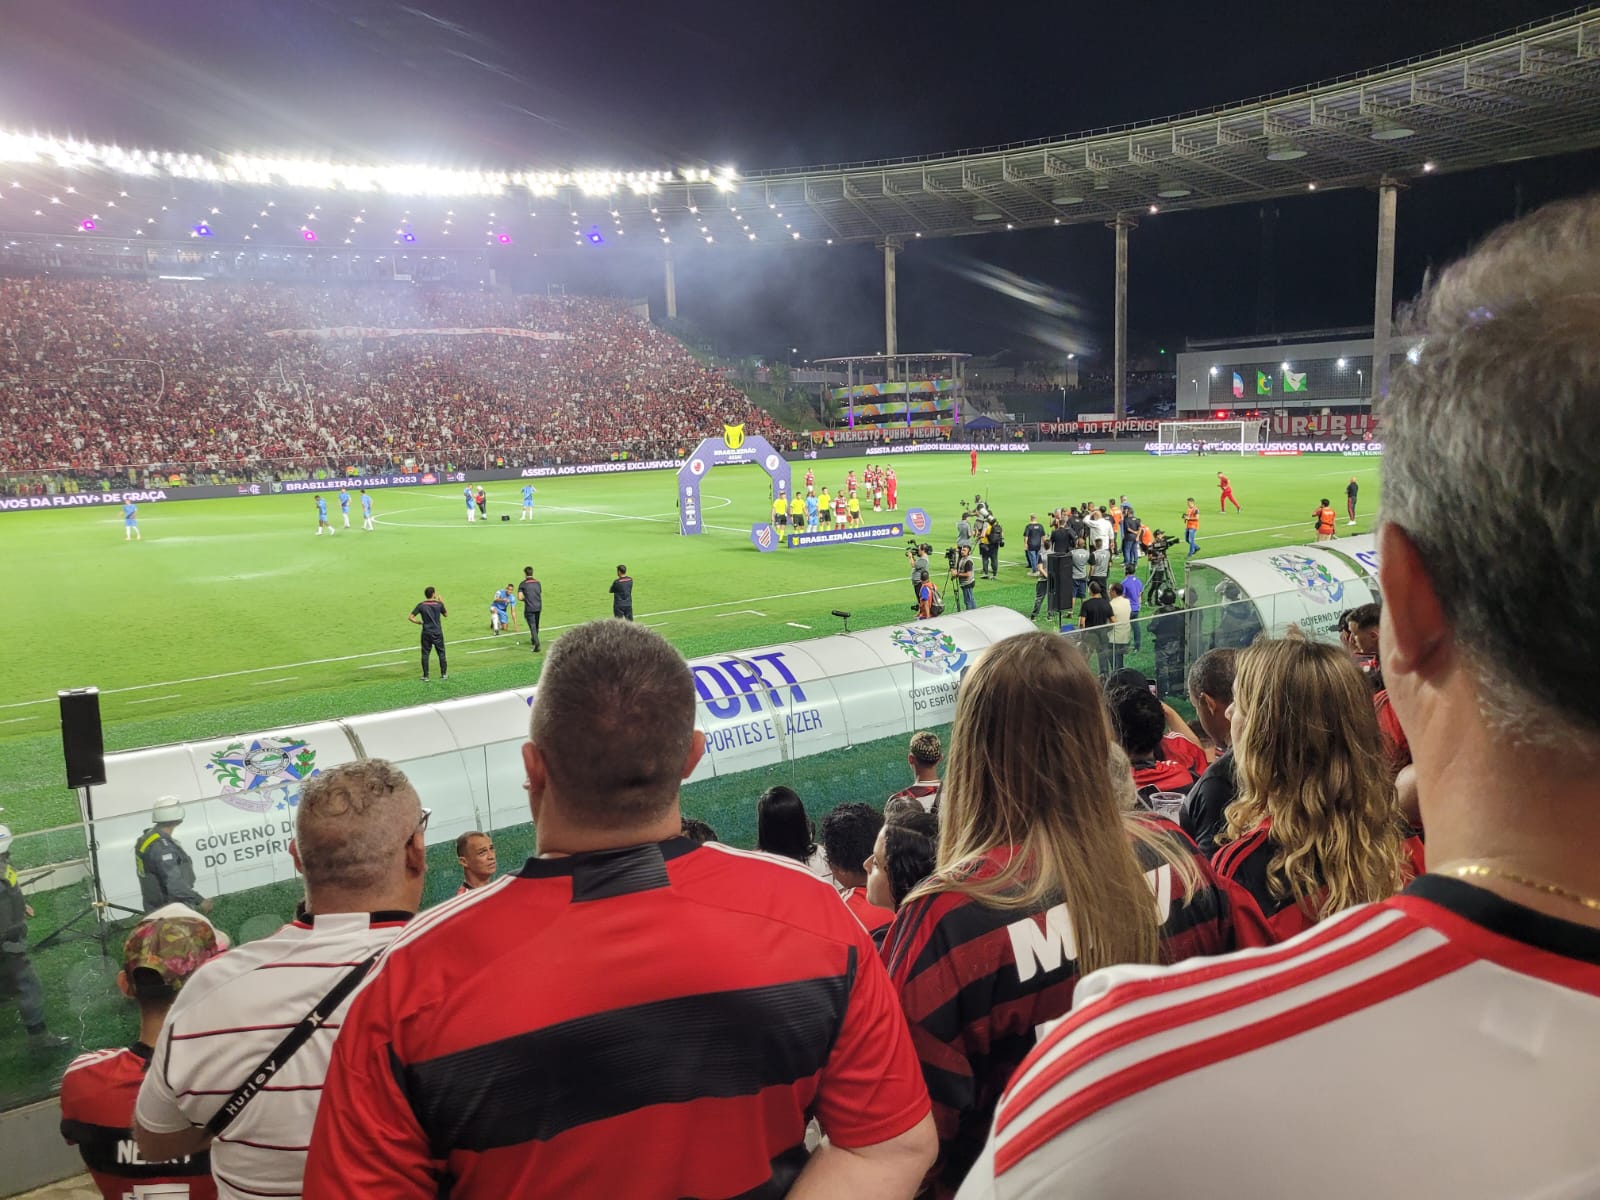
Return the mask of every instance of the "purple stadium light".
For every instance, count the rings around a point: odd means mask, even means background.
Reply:
[[[604,243],[604,238],[597,228],[592,228],[591,232],[587,235],[589,242],[596,245],[600,245]]]
[[[408,231],[402,234],[402,241],[408,243],[412,243],[416,242],[416,235],[412,232]]]
[[[301,234],[304,241],[311,242],[316,242],[318,238],[317,234],[312,229],[304,229]]]
[[[510,234],[500,233],[497,238],[498,243],[502,245],[509,245],[513,242]]]
[[[212,236],[212,231],[210,227],[207,223],[201,222],[194,227],[194,233],[201,237],[208,237]]]
[[[86,219],[80,222],[80,230],[86,232],[91,232],[97,230],[97,222],[92,219]]]

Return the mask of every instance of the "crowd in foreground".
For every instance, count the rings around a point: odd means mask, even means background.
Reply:
[[[123,980],[145,1014],[140,1046],[79,1060],[65,1078],[63,1107],[110,1093],[93,1073],[118,1061],[146,1181],[208,1167],[219,1194],[330,1197],[1152,1196],[1219,1179],[1238,1196],[1584,1195],[1600,1176],[1600,1153],[1582,1117],[1600,1106],[1600,722],[1593,558],[1568,551],[1600,544],[1593,469],[1600,431],[1584,410],[1600,397],[1600,202],[1557,204],[1509,227],[1435,282],[1413,318],[1426,339],[1418,363],[1398,372],[1389,405],[1376,658],[1364,617],[1346,626],[1342,647],[1291,636],[1200,659],[1188,683],[1203,728],[1220,753],[1170,811],[1172,784],[1202,761],[1140,678],[1098,680],[1068,638],[1028,633],[991,646],[963,680],[947,754],[925,735],[911,744],[914,784],[883,807],[848,805],[825,820],[817,865],[797,796],[763,798],[757,853],[721,846],[680,813],[677,789],[704,753],[685,661],[654,632],[619,620],[581,626],[555,642],[533,705],[523,761],[539,850],[520,870],[419,915],[427,810],[410,782],[382,761],[336,768],[307,782],[295,820],[306,911],[277,934],[225,952],[198,914],[157,914],[131,941]],[[1522,619],[1518,559],[1478,545],[1453,517],[1517,509],[1524,550],[1575,564],[1548,582],[1539,623]],[[1529,380],[1552,382],[1531,406]]]
[[[644,458],[677,456],[725,421],[776,437],[778,427],[718,372],[699,363],[682,344],[622,303],[589,297],[548,298],[394,285],[336,287],[40,278],[0,278],[0,406],[0,473],[67,472],[84,479],[151,464],[169,464],[187,476],[237,476],[241,468],[267,460],[339,467],[347,463],[487,467],[495,455],[514,453],[532,461],[603,461],[623,447]]]

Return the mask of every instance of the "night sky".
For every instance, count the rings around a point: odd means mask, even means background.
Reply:
[[[1569,5],[1505,0],[1353,0],[1337,7],[1238,0],[1225,6],[1145,0],[1128,5],[841,2],[737,4],[724,0],[581,0],[568,4],[441,0],[219,0],[203,5],[59,0],[10,9],[0,39],[0,126],[172,149],[267,150],[481,167],[731,165],[747,170],[922,154],[1055,135],[1215,106],[1472,41],[1565,11]],[[1260,205],[1148,218],[1131,237],[1130,316],[1136,344],[1370,323],[1376,204],[1372,193],[1343,191],[1278,201],[1274,256],[1264,259]],[[729,249],[681,264],[680,307],[726,350],[806,357],[880,349],[882,322],[881,261],[871,247]],[[1112,235],[1082,226],[919,244],[900,259],[900,348],[1031,349],[1029,311],[970,281],[977,265],[1000,266],[1079,301],[1088,342],[1109,339]],[[1400,196],[1396,292],[1401,297],[1492,226],[1546,199],[1600,186],[1600,152],[1421,181]],[[659,297],[659,267],[618,249],[607,263],[541,263],[529,276]],[[1270,268],[1272,304],[1262,305],[1262,272]]]

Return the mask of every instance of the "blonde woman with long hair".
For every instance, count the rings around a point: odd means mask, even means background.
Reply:
[[[1253,902],[1269,931],[1264,939],[1251,935],[1253,913],[1240,920],[1241,937],[1247,942],[1283,940],[1348,907],[1389,898],[1422,869],[1421,844],[1407,837],[1391,773],[1386,765],[1370,686],[1347,652],[1337,645],[1313,642],[1293,628],[1285,639],[1261,639],[1238,655],[1231,720],[1237,790],[1213,862],[1241,910]]]
[[[1035,1041],[1037,1028],[1069,1012],[1078,978],[1096,968],[1125,963],[1161,963],[1234,949],[1228,903],[1206,861],[1176,827],[1152,815],[1126,812],[1110,771],[1112,739],[1105,700],[1081,652],[1069,639],[1039,631],[1008,638],[990,647],[962,681],[947,760],[935,872],[906,897],[885,942],[884,955],[907,1016],[931,1094],[941,1147],[934,1194],[952,1197],[982,1147],[1000,1091]]]

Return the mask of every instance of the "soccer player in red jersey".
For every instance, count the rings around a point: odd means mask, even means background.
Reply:
[[[61,1132],[66,1141],[76,1146],[104,1200],[118,1200],[148,1194],[192,1200],[215,1200],[217,1189],[210,1172],[209,1154],[204,1151],[168,1162],[147,1162],[139,1156],[132,1131],[135,1105],[158,1038],[174,997],[197,968],[223,951],[228,943],[203,916],[175,903],[159,910],[136,926],[124,944],[122,969],[116,977],[120,991],[139,1005],[140,1036],[131,1046],[81,1055],[68,1067],[61,1084]]]
[[[1233,502],[1236,511],[1240,511],[1240,507],[1235,499],[1232,485],[1225,474],[1218,472],[1220,495],[1219,510],[1225,513],[1228,502]]]
[[[894,511],[897,506],[897,480],[895,471],[892,467],[887,469],[885,482],[887,505],[889,511]]]
[[[490,1200],[527,1196],[653,1200],[699,1197],[814,1195],[909,1200],[935,1154],[929,1103],[910,1036],[870,936],[832,888],[802,865],[683,837],[678,788],[705,752],[705,734],[696,728],[696,681],[674,647],[642,625],[610,620],[581,625],[560,637],[540,676],[523,757],[539,852],[516,873],[424,913],[369,974],[336,1041],[304,1178],[303,1199]],[[808,1153],[805,1134],[814,1116],[828,1139]]]
[[[976,1158],[1002,1088],[1033,1044],[1038,1026],[1068,1013],[1079,975],[1109,963],[1171,961],[1233,948],[1228,907],[1205,860],[1175,826],[1153,816],[1124,813],[1109,771],[1110,743],[1103,697],[1080,651],[1058,635],[1039,631],[994,643],[965,677],[959,696],[941,801],[941,846],[935,875],[905,898],[883,947],[929,1086],[941,1145],[932,1194],[951,1197]]]
[[[970,450],[971,475],[975,476],[977,472],[978,452],[976,448]]]

